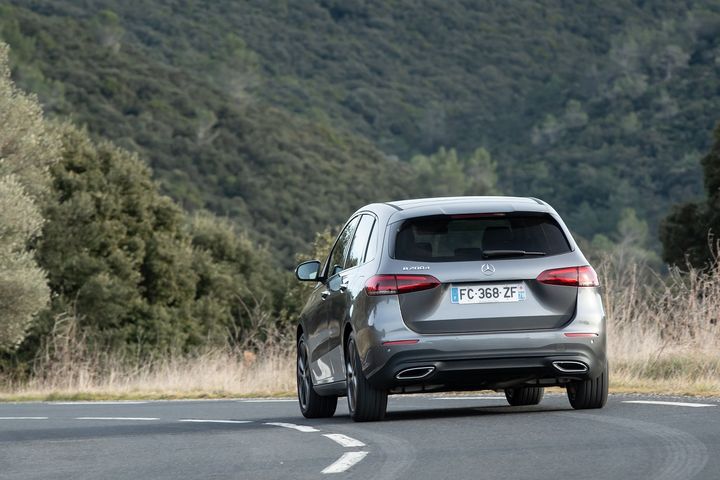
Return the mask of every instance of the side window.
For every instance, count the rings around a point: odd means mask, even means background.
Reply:
[[[354,237],[346,260],[345,267],[347,269],[363,263],[364,262],[365,254],[370,236],[373,229],[374,219],[371,215],[362,215],[359,223],[356,229]]]
[[[374,259],[377,251],[378,231],[379,228],[377,222],[374,223],[370,237],[365,254],[364,262],[368,262]]]
[[[331,277],[344,269],[345,259],[354,233],[361,216],[358,216],[351,221],[340,234],[330,255],[327,270],[327,277]]]

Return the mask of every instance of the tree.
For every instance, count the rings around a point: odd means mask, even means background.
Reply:
[[[0,43],[0,175],[15,175],[24,189],[32,198],[37,199],[48,189],[48,169],[59,157],[59,143],[58,136],[53,127],[44,119],[42,109],[35,96],[24,93],[15,86],[10,77],[9,58],[9,50],[6,44]]]
[[[197,214],[191,219],[169,198],[160,194],[149,169],[138,156],[107,142],[93,142],[84,131],[66,123],[60,129],[62,143],[61,161],[51,169],[52,191],[44,206],[46,221],[42,238],[38,244],[38,259],[47,271],[53,295],[51,307],[43,314],[44,321],[36,330],[34,340],[26,345],[28,351],[36,350],[58,315],[74,315],[82,334],[90,341],[90,348],[147,355],[192,351],[197,348],[226,346],[229,341],[241,342],[260,337],[278,328],[286,317],[281,314],[288,276],[280,270],[268,252],[255,244],[226,220],[220,220],[207,213]]]
[[[618,265],[627,264],[632,265],[643,264],[655,268],[660,267],[660,260],[658,256],[650,247],[650,239],[648,226],[646,222],[638,218],[635,210],[631,208],[626,208],[621,211],[615,233],[609,237],[597,233],[593,238],[590,249],[595,255],[599,254],[609,257]]]
[[[13,351],[24,338],[36,313],[45,306],[49,298],[49,291],[44,273],[38,266],[32,252],[27,249],[29,241],[38,235],[42,224],[42,218],[38,208],[15,176],[1,176],[0,181],[0,351]]]
[[[0,42],[0,351],[13,351],[25,337],[35,316],[46,304],[49,298],[49,293],[44,272],[37,264],[31,245],[40,233],[43,221],[37,202],[45,194],[48,183],[47,168],[54,162],[57,151],[56,137],[44,119],[36,98],[19,91],[11,81],[8,60],[8,47]]]
[[[296,311],[295,302],[288,302],[289,275],[278,268],[267,250],[254,244],[250,239],[227,219],[220,219],[206,212],[195,214],[189,223],[193,249],[193,269],[197,276],[193,316],[203,323],[206,343],[225,344],[229,340],[234,343],[261,343],[282,329],[282,324],[288,319],[283,310]]]
[[[498,179],[497,170],[497,164],[492,158],[489,152],[483,148],[477,148],[464,162],[464,171],[467,176],[466,182],[465,195],[487,195],[498,194],[499,190],[497,186]]]
[[[482,148],[476,149],[469,157],[461,158],[455,149],[446,149],[442,146],[437,152],[429,156],[419,155],[412,158],[411,162],[416,178],[418,194],[424,196],[482,195],[497,193],[497,177],[496,164],[486,150]]]
[[[668,263],[683,266],[687,263],[699,267],[706,266],[717,252],[718,233],[720,235],[720,123],[714,131],[714,143],[710,151],[701,161],[704,175],[704,184],[707,197],[704,201],[684,203],[673,207],[672,211],[663,221],[660,228],[660,236],[663,246],[663,259]]]
[[[52,197],[45,204],[46,225],[38,247],[38,259],[47,271],[54,298],[46,318],[69,311],[76,315],[81,327],[104,348],[124,348],[127,344],[139,349],[166,350],[183,348],[191,338],[201,335],[191,314],[195,291],[196,276],[191,267],[192,249],[190,239],[184,231],[184,218],[181,210],[168,198],[159,194],[148,167],[136,156],[107,142],[93,143],[85,131],[66,124],[61,127],[62,150],[60,162],[52,168]]]

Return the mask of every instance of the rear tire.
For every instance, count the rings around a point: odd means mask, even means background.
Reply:
[[[601,375],[596,378],[578,382],[573,382],[567,386],[567,395],[571,406],[575,409],[598,409],[603,407],[607,403],[609,378],[607,361],[605,367]]]
[[[504,389],[505,395],[508,402],[511,406],[519,406],[536,405],[540,403],[544,395],[544,387],[515,387],[513,388],[508,388]]]
[[[300,410],[304,417],[309,418],[323,418],[332,417],[336,410],[338,397],[334,396],[322,396],[316,393],[313,386],[308,350],[303,333],[297,343],[297,387]]]
[[[346,372],[348,407],[351,417],[354,421],[361,422],[382,420],[386,414],[388,396],[387,391],[375,389],[368,382],[362,370],[360,358],[357,350],[354,333],[351,333],[347,343],[346,354]]]

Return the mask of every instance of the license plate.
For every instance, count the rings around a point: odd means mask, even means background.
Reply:
[[[451,287],[450,292],[451,298],[451,302],[455,304],[471,304],[494,303],[519,302],[525,300],[526,294],[524,285],[520,284],[494,284],[492,285],[482,285],[455,287]]]

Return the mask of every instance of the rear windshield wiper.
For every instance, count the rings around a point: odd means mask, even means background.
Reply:
[[[543,256],[547,254],[544,252],[535,251],[515,250],[508,249],[504,250],[501,250],[483,250],[483,258],[498,258],[505,257],[528,256]]]

